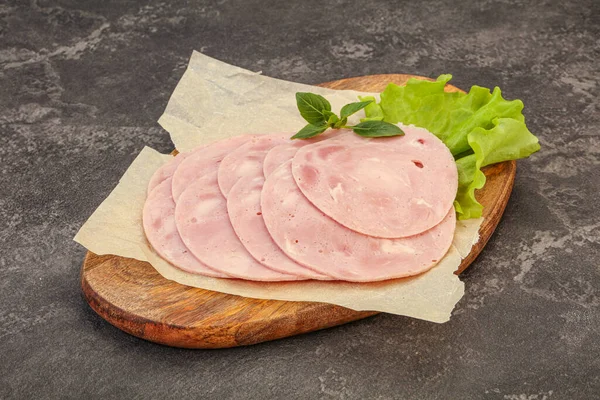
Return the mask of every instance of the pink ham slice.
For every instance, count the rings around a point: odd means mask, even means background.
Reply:
[[[281,273],[268,268],[257,262],[246,250],[236,235],[231,225],[227,211],[227,204],[218,187],[216,173],[217,164],[213,164],[213,171],[206,170],[207,175],[196,179],[181,195],[176,205],[175,216],[177,228],[184,243],[193,255],[210,267],[223,273],[235,277],[249,280],[264,281],[274,281],[297,280],[302,279],[297,276]]]
[[[295,140],[291,143],[283,144],[273,147],[267,154],[264,160],[263,167],[263,173],[265,177],[267,177],[280,166],[286,162],[292,159],[298,150],[299,149],[304,146],[311,143],[304,140]]]
[[[227,197],[229,192],[240,177],[247,176],[262,176],[263,164],[264,159],[268,151],[275,146],[290,142],[289,138],[291,134],[276,134],[274,135],[263,135],[254,137],[225,156],[219,166],[218,173],[218,181],[219,187],[223,195]]]
[[[150,194],[152,190],[165,180],[172,177],[174,172],[183,160],[187,157],[188,153],[179,153],[178,155],[158,169],[151,178],[148,187],[147,193]]]
[[[264,182],[262,172],[256,176],[247,176],[239,179],[229,192],[227,200],[227,209],[233,229],[244,246],[253,257],[262,264],[270,268],[281,272],[295,275],[310,279],[328,280],[332,278],[325,275],[309,269],[295,262],[285,255],[272,239],[265,225],[261,211],[261,193]]]
[[[340,137],[301,147],[296,153],[292,162],[292,172],[299,189],[319,210],[341,224],[357,232],[376,237],[387,238],[407,237],[426,231],[439,223],[446,217],[456,195],[458,178],[455,162],[448,148],[436,137],[424,129],[410,126],[403,128],[405,135],[391,138],[361,139]]]
[[[350,134],[356,136],[353,132],[345,129],[338,130],[330,130],[325,133],[310,139],[301,139],[293,140],[285,144],[278,145],[269,150],[263,164],[263,173],[265,177],[268,177],[273,171],[286,162],[292,159],[298,150],[302,147],[309,144],[319,142],[331,138],[344,135],[343,138],[351,138]]]
[[[149,195],[144,206],[143,213],[143,225],[146,236],[151,245],[160,256],[178,268],[191,273],[214,277],[227,278],[227,275],[219,272],[208,267],[191,254],[182,241],[176,227],[174,214],[175,210],[175,204],[172,197],[171,188],[171,178],[169,177],[156,186]]]
[[[325,215],[314,206],[300,191],[293,178],[290,161],[280,167],[267,178],[262,191],[261,200],[262,215],[270,235],[280,248],[293,260],[312,269],[341,280],[360,282],[376,281],[415,275],[429,270],[443,257],[451,245],[455,226],[455,213],[452,207],[446,214],[442,222],[431,229],[421,234],[401,239],[384,239],[367,236],[346,228]]]
[[[176,203],[179,197],[195,179],[209,172],[214,174],[216,179],[218,166],[225,156],[252,138],[254,136],[248,135],[242,135],[226,139],[195,150],[188,155],[179,165],[174,172],[172,184],[173,197]]]

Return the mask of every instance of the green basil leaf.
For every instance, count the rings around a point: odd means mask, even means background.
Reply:
[[[323,113],[331,111],[331,104],[323,97],[316,94],[304,92],[297,92],[296,95],[297,106],[303,118],[310,124],[319,124],[327,121],[328,117]]]
[[[372,100],[368,100],[370,101],[365,101],[350,103],[342,107],[340,114],[341,118],[346,118],[364,108],[374,101]]]
[[[365,137],[386,137],[393,136],[404,135],[404,132],[396,125],[382,121],[376,121],[372,120],[362,122],[352,127],[353,131],[359,135]]]
[[[345,126],[347,122],[347,118],[340,119],[342,120],[337,121],[333,127],[334,129],[338,129],[343,127]]]
[[[332,112],[327,110],[323,110],[323,113],[325,120],[329,119],[330,117],[336,115],[336,114]]]
[[[324,123],[317,125],[309,124],[304,127],[297,133],[290,139],[305,139],[313,137],[318,135],[324,132],[329,127]]]
[[[339,122],[339,118],[334,114],[332,112],[327,121],[327,126],[332,127],[332,128],[336,126],[334,125]]]

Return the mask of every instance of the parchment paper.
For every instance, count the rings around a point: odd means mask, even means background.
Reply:
[[[145,239],[141,220],[148,182],[153,173],[171,157],[145,147],[124,174],[117,186],[80,229],[74,240],[96,254],[110,254],[147,261],[165,278],[190,286],[248,297],[280,300],[325,302],[359,310],[379,311],[409,316],[434,322],[448,321],[452,310],[464,292],[464,285],[454,273],[477,239],[481,219],[458,222],[452,247],[443,259],[431,270],[416,277],[373,283],[307,282],[262,283],[203,277],[181,271],[159,257]],[[243,133],[268,133],[297,130],[304,125],[295,108],[294,93],[298,91],[318,92],[330,100],[335,111],[347,102],[354,101],[360,92],[329,90],[277,80],[225,64],[195,52],[192,56],[188,69],[172,95],[166,110],[159,122],[170,134],[178,150],[187,151],[200,144]],[[249,103],[253,111],[247,111],[243,104]]]
[[[298,112],[295,99],[295,93],[308,91],[325,96],[332,105],[332,110],[339,113],[342,106],[348,103],[358,101],[358,95],[371,95],[378,98],[379,94],[360,92],[348,90],[334,90],[275,79],[221,62],[197,52],[193,52],[187,69],[173,93],[164,113],[157,122],[170,133],[173,142],[178,150],[184,152],[192,149],[199,145],[244,133],[259,134],[297,131],[306,124]],[[364,112],[353,115],[348,121],[354,123],[364,116]]]

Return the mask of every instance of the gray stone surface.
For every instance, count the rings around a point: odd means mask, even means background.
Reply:
[[[474,2],[436,1],[216,1],[6,1],[0,2],[0,398],[50,398],[413,399],[593,399],[600,394],[600,203],[597,199],[600,182],[600,113],[598,109],[600,65],[600,4],[596,0],[568,1],[487,0]],[[520,164],[516,185],[504,218],[488,246],[464,276],[466,292],[449,323],[438,325],[391,315],[381,315],[337,328],[250,347],[216,351],[190,351],[159,346],[125,334],[102,320],[87,305],[79,292],[79,271],[85,250],[70,240],[82,223],[108,193],[144,144],[165,152],[172,148],[167,135],[156,123],[194,48],[233,64],[279,78],[312,83],[365,74],[403,72],[430,76],[450,72],[459,87],[501,85],[507,98],[523,98],[529,127],[542,140],[542,151]]]

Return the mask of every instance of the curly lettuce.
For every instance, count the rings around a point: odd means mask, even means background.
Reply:
[[[436,81],[428,81],[412,79],[404,86],[389,84],[381,94],[381,100],[378,104],[373,97],[361,97],[361,100],[374,100],[365,108],[366,120],[381,120],[392,123],[413,124],[427,129],[441,139],[449,148],[455,159],[458,171],[459,182],[457,194],[454,204],[459,219],[481,218],[483,207],[475,198],[475,191],[484,187],[486,179],[481,168],[494,163],[528,157],[540,149],[538,139],[527,129],[522,112],[523,104],[520,100],[509,101],[504,99],[499,88],[495,87],[493,91],[474,85],[468,93],[454,92],[444,92],[444,87],[453,76],[446,74],[438,77]]]

